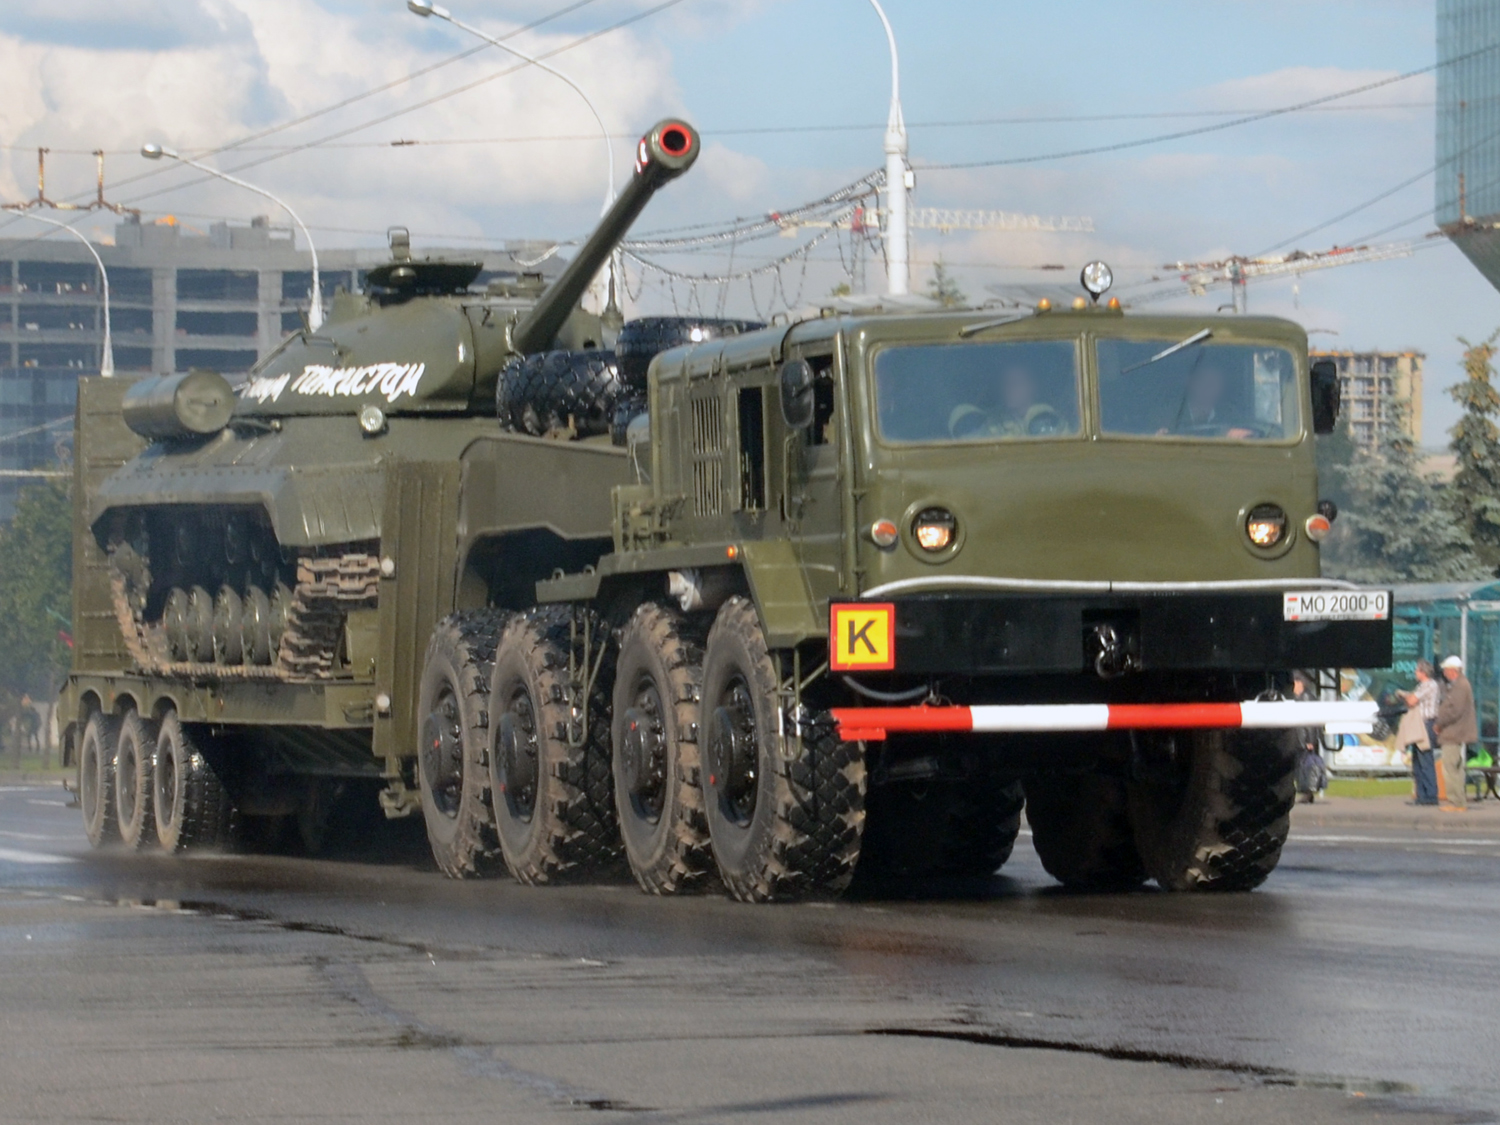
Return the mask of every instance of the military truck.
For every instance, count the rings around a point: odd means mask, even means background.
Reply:
[[[650,359],[643,401],[603,431],[595,409],[566,410],[548,371],[599,373],[600,350],[568,351],[568,311],[623,226],[608,221],[528,314],[441,293],[336,312],[322,339],[305,334],[255,372],[220,423],[222,389],[206,379],[198,418],[186,377],[136,394],[134,434],[120,427],[121,385],[96,380],[80,398],[77,649],[63,704],[76,736],[89,838],[172,848],[223,839],[235,818],[295,816],[315,838],[328,780],[378,776],[386,815],[421,813],[437,866],[455,878],[501,872],[536,885],[629,873],[650,894],[717,886],[746,902],[840,893],[854,882],[991,875],[1012,853],[1024,811],[1045,869],[1068,886],[1241,891],[1273,870],[1286,835],[1295,756],[1308,731],[1367,726],[1373,704],[1291,699],[1293,670],[1390,662],[1391,594],[1320,578],[1318,550],[1337,512],[1318,496],[1313,447],[1338,413],[1337,373],[1308,361],[1305,332],[1279,318],[1126,314],[1096,262],[1073,308],[920,311],[857,299],[763,329],[707,328]],[[456,373],[409,400],[386,396],[421,364]],[[637,184],[664,160],[661,126],[643,146]],[[123,435],[154,435],[148,416],[172,434],[136,453]],[[678,128],[684,164],[697,146],[685,125]]]

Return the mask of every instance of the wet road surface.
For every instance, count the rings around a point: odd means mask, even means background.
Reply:
[[[550,1123],[588,1113],[628,1122],[1131,1122],[1480,1122],[1500,1114],[1500,833],[1478,823],[1436,836],[1399,828],[1299,829],[1271,883],[1248,896],[1068,895],[1053,887],[1024,840],[1002,876],[933,893],[827,905],[748,908],[715,897],[651,900],[628,885],[529,889],[502,880],[458,885],[435,874],[410,835],[383,859],[310,860],[286,856],[137,856],[89,852],[75,811],[58,788],[0,787],[0,1121],[419,1120]]]

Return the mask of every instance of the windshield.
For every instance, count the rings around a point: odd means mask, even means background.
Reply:
[[[1097,345],[1101,430],[1104,434],[1166,436],[1229,440],[1278,440],[1298,434],[1298,390],[1293,355],[1285,349],[1247,344],[1217,344],[1202,334],[1194,343],[1170,339],[1148,340],[1099,339]]]
[[[986,441],[1067,436],[1079,433],[1079,397],[1075,342],[1070,340],[891,346],[878,351],[874,363],[880,430],[885,441],[896,443]]]

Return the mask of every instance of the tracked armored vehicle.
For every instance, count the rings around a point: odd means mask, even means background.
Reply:
[[[773,326],[624,326],[615,366],[597,348],[605,326],[568,311],[651,185],[697,151],[690,130],[668,123],[645,141],[636,184],[559,281],[528,313],[454,295],[387,297],[415,266],[394,261],[363,306],[266,361],[227,409],[211,377],[134,387],[94,380],[80,399],[77,649],[67,693],[91,838],[175,846],[221,838],[236,819],[292,815],[315,838],[328,779],[377,778],[386,814],[421,813],[437,865],[454,877],[507,871],[527,884],[631,874],[651,894],[717,885],[747,902],[841,892],[853,882],[989,875],[1012,854],[1024,807],[1044,867],[1069,886],[1241,891],[1269,875],[1286,836],[1298,732],[1368,728],[1374,704],[1290,699],[1293,670],[1390,662],[1391,594],[1321,579],[1317,547],[1337,513],[1318,496],[1312,444],[1338,413],[1337,373],[1309,361],[1304,331],[1277,318],[1126,315],[1094,263],[1074,309],[912,312],[859,301]],[[587,389],[631,369],[646,411]]]

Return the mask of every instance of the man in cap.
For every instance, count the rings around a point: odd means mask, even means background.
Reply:
[[[1466,811],[1465,762],[1467,744],[1479,740],[1472,687],[1463,673],[1464,663],[1458,655],[1452,655],[1442,661],[1441,668],[1448,685],[1439,704],[1434,727],[1441,750],[1447,802],[1442,807],[1444,811]]]

